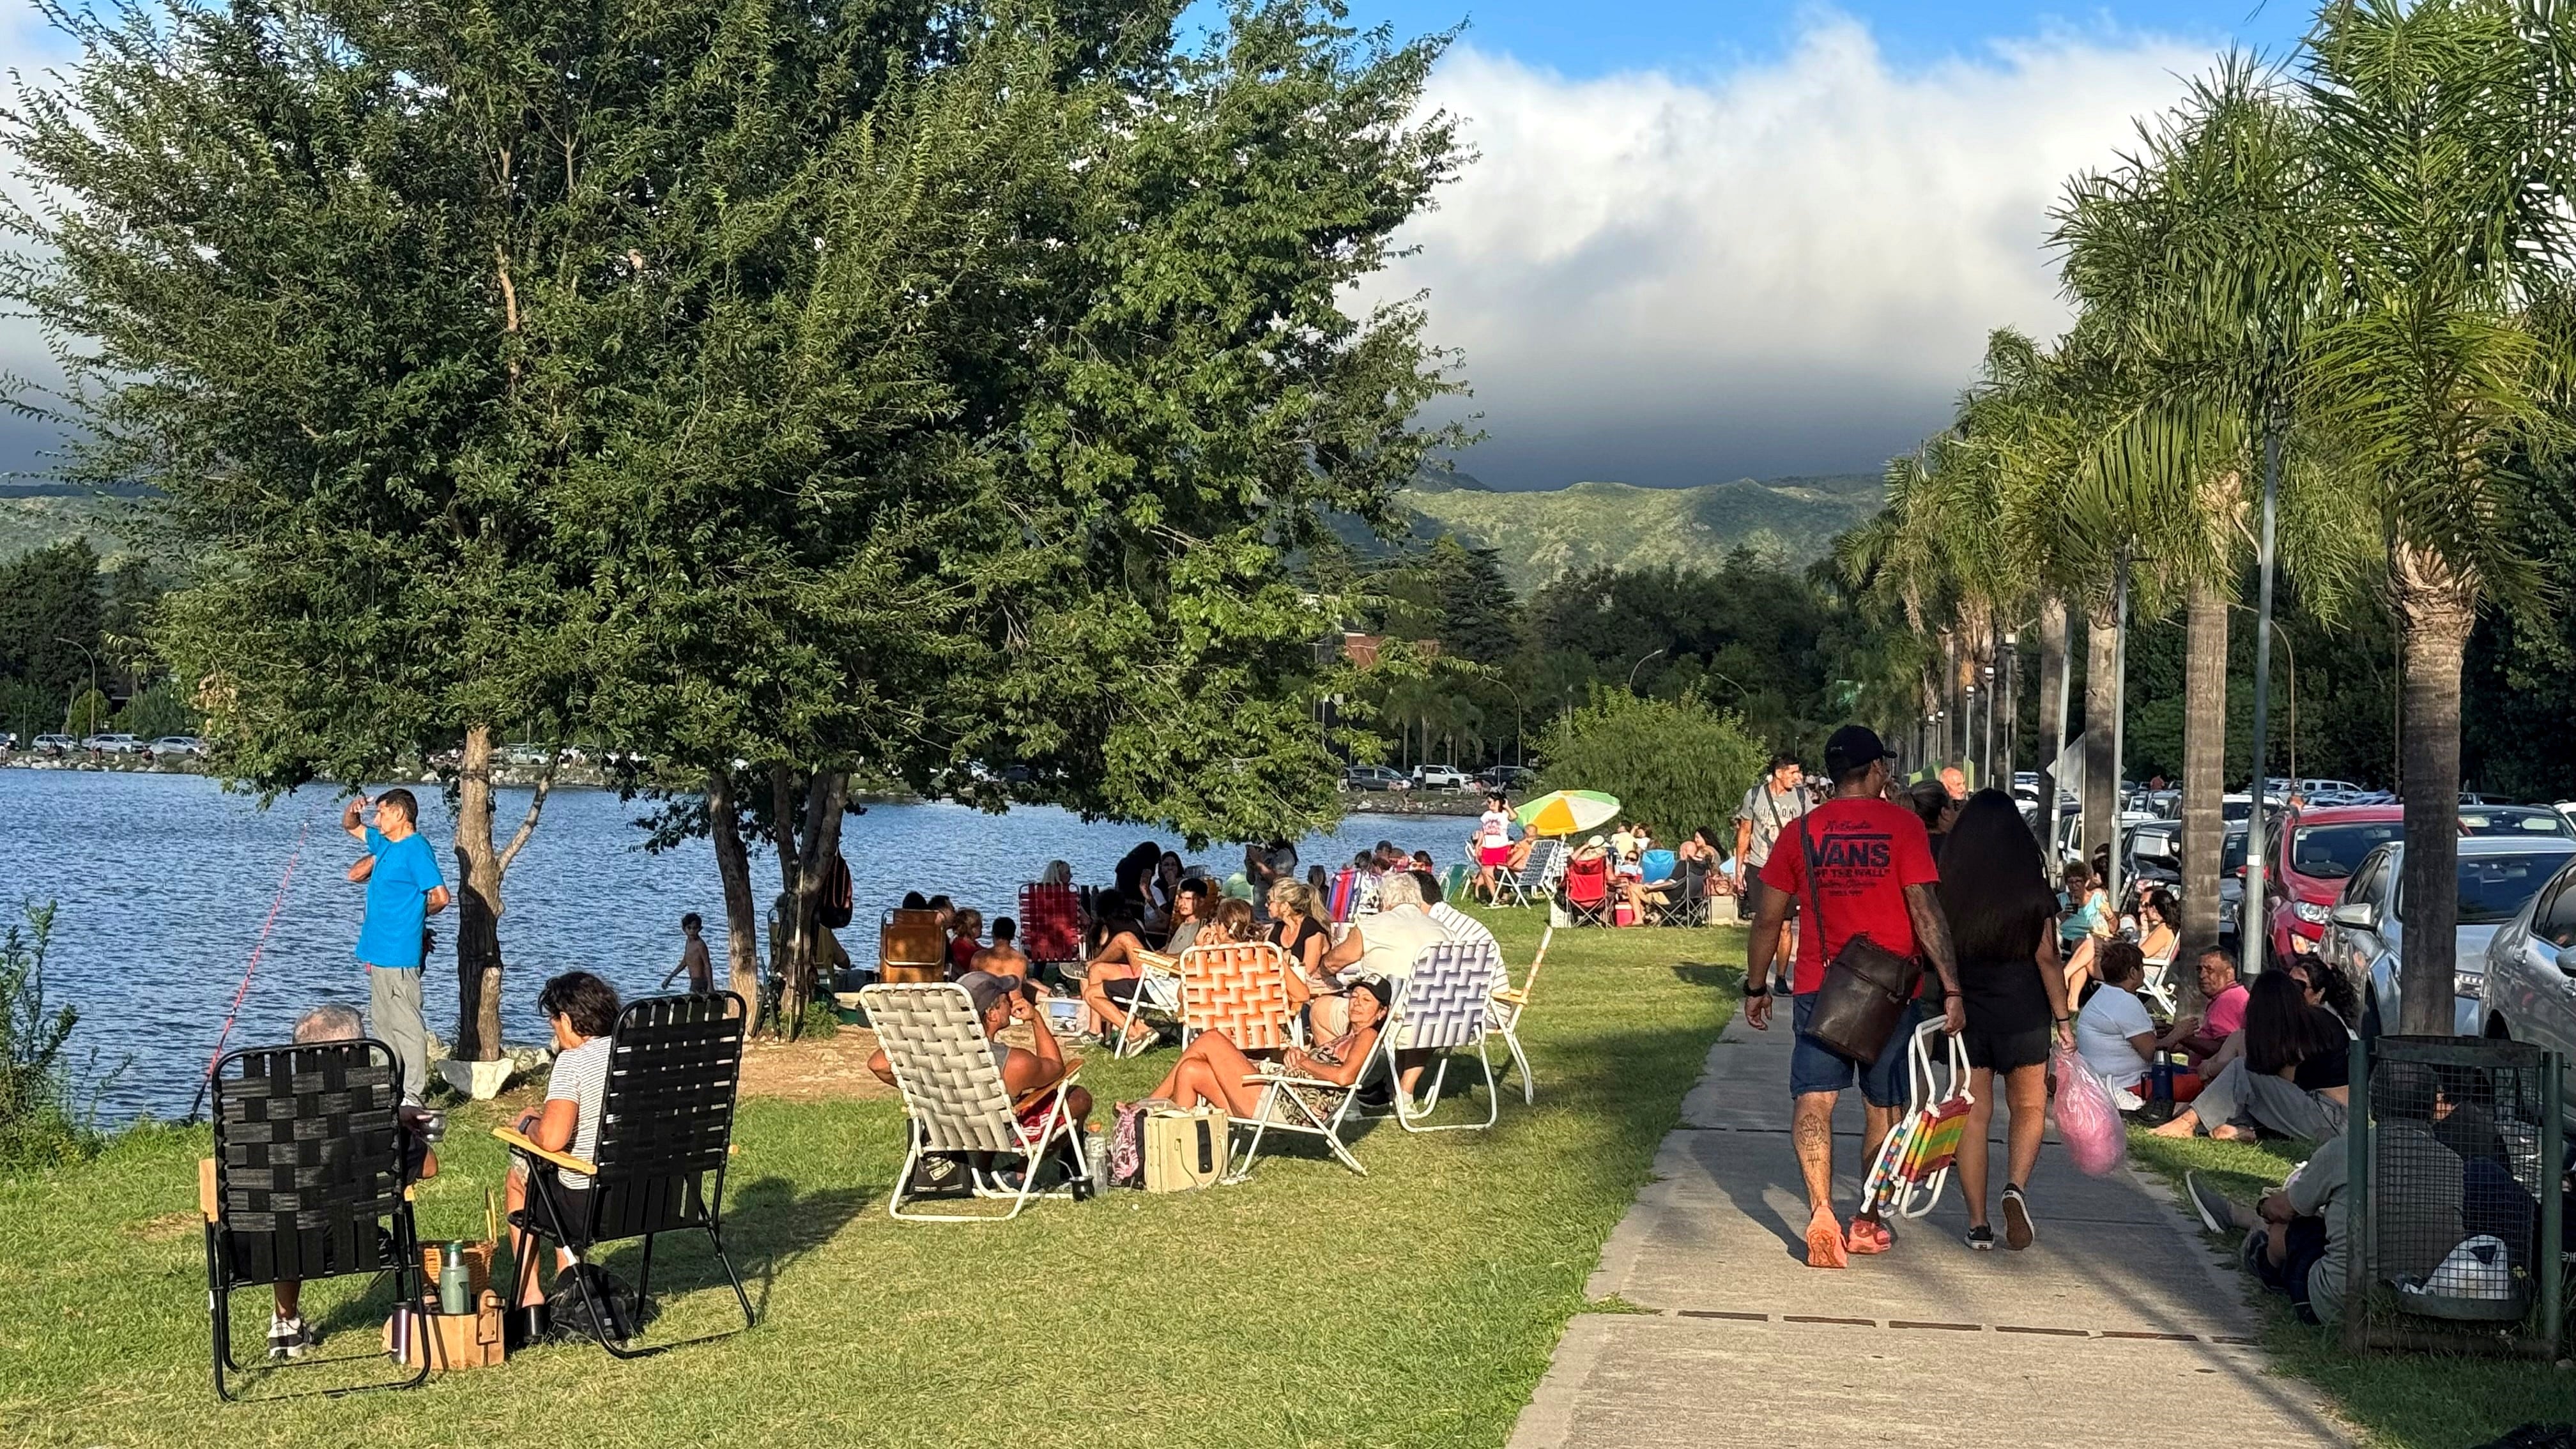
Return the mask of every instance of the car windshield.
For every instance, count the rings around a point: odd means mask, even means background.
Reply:
[[[2401,821],[2378,822],[2298,828],[2293,837],[2292,865],[2298,872],[2313,877],[2335,879],[2349,877],[2368,853],[2376,846],[2403,838],[2403,826]]]
[[[2567,859],[2564,855],[2552,852],[2546,854],[2465,857],[2458,862],[2459,898],[2458,925],[2498,924],[2511,919]]]
[[[2231,875],[2246,864],[2249,835],[2245,832],[2232,832],[2226,836],[2222,859],[2221,875]]]
[[[2557,811],[2533,808],[2507,809],[2488,807],[2483,809],[2463,810],[2460,817],[2463,834],[2473,836],[2506,835],[2528,837],[2567,837],[2576,832]]]
[[[2227,800],[2222,803],[2222,819],[2229,822],[2250,819],[2252,806],[2250,800]]]

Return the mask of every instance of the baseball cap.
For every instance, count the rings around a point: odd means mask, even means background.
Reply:
[[[966,990],[978,1017],[988,1015],[995,1005],[1007,999],[1016,988],[1012,979],[988,971],[971,971],[960,977],[957,983]]]
[[[1895,759],[1895,752],[1886,748],[1880,737],[1868,727],[1856,724],[1843,726],[1831,736],[1825,747],[1824,758],[1828,774],[1837,779],[1854,770],[1863,768],[1882,759]]]

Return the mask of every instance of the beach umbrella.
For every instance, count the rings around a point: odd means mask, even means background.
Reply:
[[[1560,790],[1526,801],[1515,812],[1517,820],[1531,833],[1549,836],[1566,836],[1593,830],[1614,820],[1621,809],[1621,802],[1615,797],[1601,792]]]

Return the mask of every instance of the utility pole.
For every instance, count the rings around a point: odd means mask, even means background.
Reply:
[[[2239,912],[2240,950],[2247,976],[2260,977],[2268,941],[2268,851],[2271,838],[2266,787],[2270,674],[2269,655],[2273,635],[2276,519],[2280,464],[2280,440],[2277,426],[2266,420],[2264,439],[2264,483],[2258,561],[2259,570],[2257,640],[2254,663],[2251,806],[2246,874]]]

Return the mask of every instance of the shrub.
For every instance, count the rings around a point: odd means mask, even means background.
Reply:
[[[44,966],[56,910],[49,905],[24,907],[25,924],[12,923],[0,935],[0,1028],[0,1171],[20,1171],[82,1160],[96,1151],[97,1138],[74,1108],[74,1088],[62,1056],[79,1014],[70,1004],[50,1008],[45,1001]]]
[[[1761,775],[1768,753],[1733,712],[1717,710],[1694,694],[1675,699],[1651,699],[1597,687],[1589,704],[1575,713],[1568,735],[1542,758],[1542,788],[1602,791],[1621,800],[1623,818],[1645,822],[1665,841],[1679,841],[1700,825],[1724,829],[1746,791]]]

